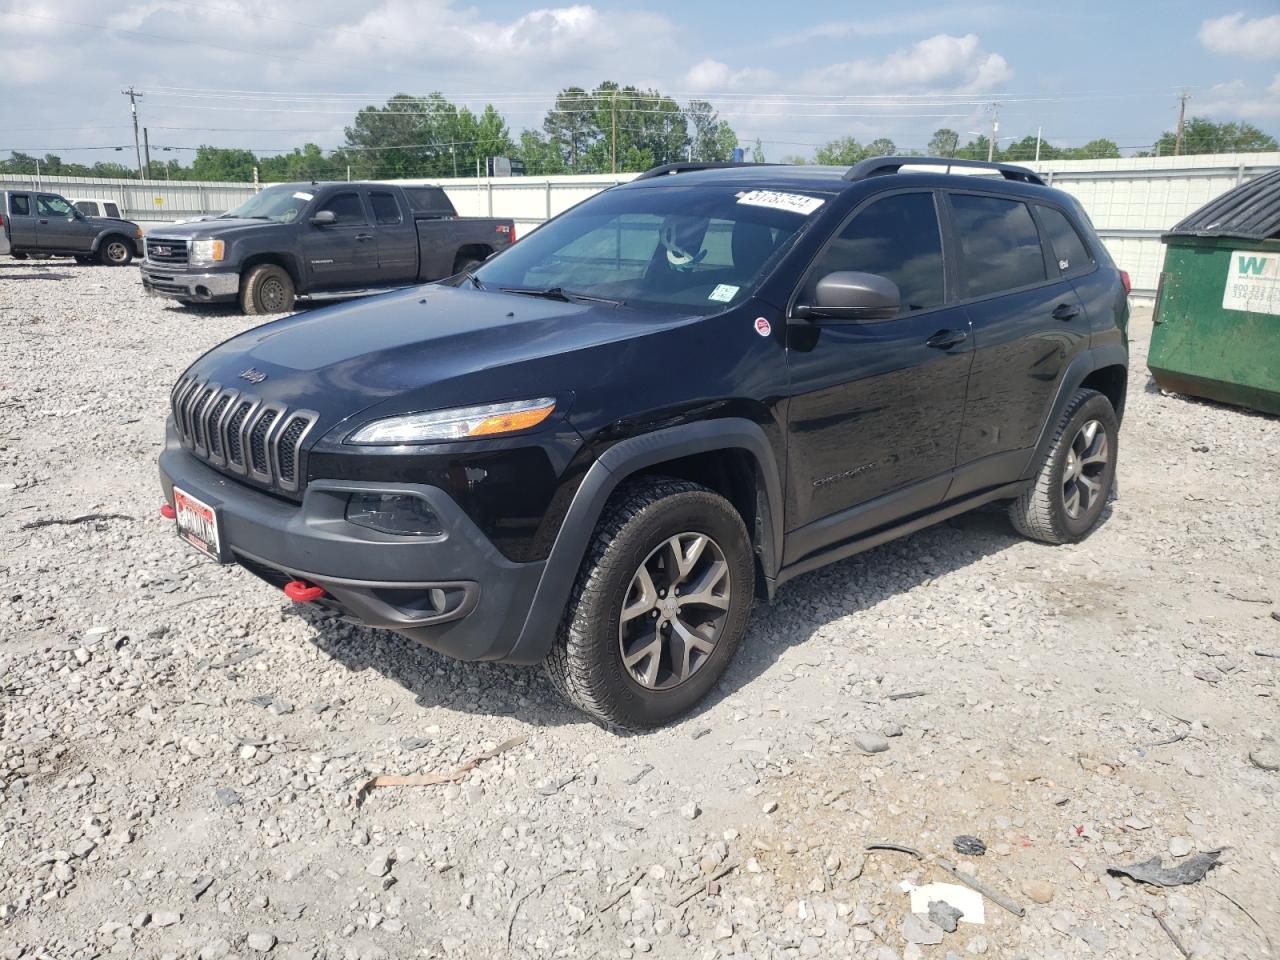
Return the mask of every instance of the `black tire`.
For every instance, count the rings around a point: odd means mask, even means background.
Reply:
[[[1114,409],[1106,396],[1091,389],[1081,389],[1075,393],[1055,426],[1049,449],[1031,485],[1010,507],[1010,518],[1015,528],[1028,538],[1055,545],[1078,542],[1088,536],[1097,525],[1114,486],[1118,451],[1118,423]],[[1070,511],[1073,491],[1075,498],[1075,515]],[[1092,424],[1098,425],[1090,434],[1087,428]],[[1099,447],[1098,432],[1105,447]],[[1099,451],[1105,458],[1099,462]]]
[[[74,258],[75,262],[82,265],[91,265],[95,263],[95,259],[93,257],[86,255],[75,255]]]
[[[625,486],[613,495],[600,519],[584,559],[554,645],[544,664],[549,677],[569,702],[604,724],[628,728],[659,726],[688,711],[707,694],[723,674],[745,632],[753,600],[755,571],[752,549],[742,518],[727,500],[701,485],[678,479],[648,478]],[[708,550],[717,547],[727,569],[727,602],[720,620],[714,645],[681,681],[669,676],[670,685],[663,689],[645,686],[634,677],[623,661],[620,619],[640,566],[649,564],[669,541],[684,534],[709,536]],[[670,649],[663,640],[658,658],[669,664]],[[665,618],[655,621],[654,631],[661,631]],[[635,625],[649,622],[647,613]]]
[[[294,307],[296,293],[292,279],[283,268],[273,264],[260,264],[250,269],[241,280],[240,302],[243,313],[251,315],[290,312]]]
[[[98,262],[105,266],[121,267],[129,265],[132,261],[134,256],[134,248],[132,243],[128,238],[117,235],[112,235],[103,239],[98,250]]]
[[[472,272],[483,264],[483,260],[468,256],[463,255],[458,257],[455,261],[453,275]]]
[[[28,260],[28,254],[24,252],[15,252],[10,254],[11,258],[17,260]]]

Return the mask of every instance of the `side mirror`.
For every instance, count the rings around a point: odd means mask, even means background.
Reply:
[[[796,305],[792,313],[799,319],[827,319],[835,321],[856,322],[892,319],[900,313],[901,297],[899,289],[893,281],[881,275],[851,271],[838,271],[826,275],[817,284],[813,303]]]
[[[337,222],[336,214],[331,210],[320,210],[310,218],[310,223],[317,226],[324,226],[331,225]]]

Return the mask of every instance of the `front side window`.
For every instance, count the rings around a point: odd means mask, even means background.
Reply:
[[[363,224],[367,222],[363,206],[357,193],[351,192],[337,194],[322,203],[319,211],[332,211],[336,217],[336,223],[342,225]]]
[[[27,216],[31,214],[30,205],[30,199],[29,195],[21,194],[13,194],[10,198],[10,214],[20,216]]]
[[[370,192],[369,197],[376,223],[380,225],[394,225],[402,222],[402,215],[396,199],[392,194],[384,192]]]
[[[1039,204],[1038,212],[1060,274],[1064,275],[1077,273],[1089,267],[1092,262],[1085,245],[1079,234],[1066,216],[1060,210]]]
[[[892,280],[900,290],[902,315],[943,305],[945,299],[944,270],[941,237],[933,195],[927,192],[891,195],[875,201],[858,212],[822,252],[807,276],[801,296],[802,302],[812,302],[818,281],[831,272],[854,271],[880,275]]]
[[[486,289],[553,292],[622,302],[636,308],[677,308],[688,314],[705,315],[718,312],[749,297],[826,198],[745,189],[728,185],[665,185],[603,192],[531,233],[481,267],[474,275]]]
[[[960,249],[966,297],[986,296],[1046,281],[1044,258],[1036,225],[1026,204],[1020,201],[988,196],[957,194],[950,196]]]
[[[74,216],[74,208],[63,198],[53,195],[39,195],[37,201],[38,216],[59,217],[69,217]]]

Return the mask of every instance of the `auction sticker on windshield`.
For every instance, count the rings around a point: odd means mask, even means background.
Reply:
[[[739,195],[737,202],[742,204],[792,212],[807,216],[823,205],[824,199],[798,194],[766,190],[753,190]]]
[[[218,562],[222,562],[220,538],[217,513],[216,509],[175,486],[173,490],[177,529],[180,536],[198,550]]]
[[[314,198],[314,194],[301,191],[292,193],[293,198],[309,202]]]

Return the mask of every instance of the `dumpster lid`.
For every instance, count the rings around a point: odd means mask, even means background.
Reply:
[[[1241,184],[1209,202],[1176,224],[1165,236],[1232,237],[1258,241],[1280,237],[1280,169]]]

